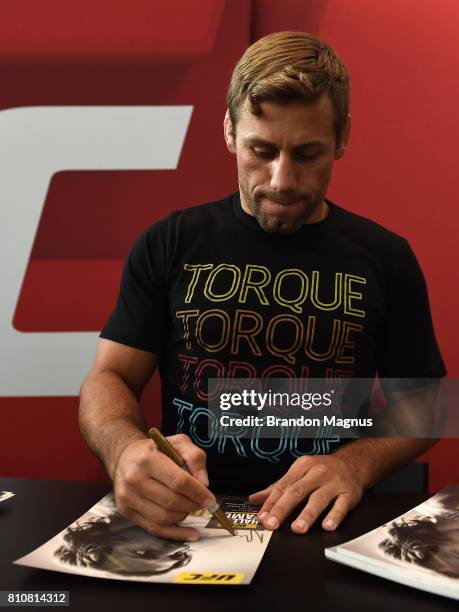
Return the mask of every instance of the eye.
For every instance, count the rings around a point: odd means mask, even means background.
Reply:
[[[267,159],[271,158],[275,156],[275,151],[272,149],[267,148],[263,147],[259,147],[255,146],[257,147],[252,147],[252,150],[254,154],[258,157],[259,157]]]
[[[298,152],[297,156],[300,161],[314,161],[319,157],[319,153],[315,152],[316,153],[309,153],[303,152],[305,153]]]
[[[143,556],[141,557],[145,556],[145,551],[143,550],[136,550],[135,553],[138,556]]]

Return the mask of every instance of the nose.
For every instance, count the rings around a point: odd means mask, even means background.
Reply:
[[[273,192],[293,192],[297,191],[298,183],[296,173],[295,163],[289,155],[281,153],[276,159],[272,161],[271,170],[271,178],[270,185]]]

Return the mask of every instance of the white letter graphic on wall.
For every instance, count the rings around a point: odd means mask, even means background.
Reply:
[[[0,259],[1,281],[0,304],[0,396],[78,396],[79,388],[90,367],[94,355],[98,334],[93,332],[55,332],[51,333],[19,332],[11,324],[51,178],[57,172],[65,170],[154,170],[176,168],[192,112],[192,106],[86,107],[23,107],[0,111]]]

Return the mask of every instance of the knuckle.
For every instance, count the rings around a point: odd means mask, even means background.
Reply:
[[[138,455],[136,461],[137,465],[141,468],[143,469],[147,466],[148,462],[148,458],[147,454],[143,451],[141,451]]]
[[[317,490],[310,495],[310,500],[322,504],[327,504],[329,500],[329,497],[323,492],[319,490]]]
[[[310,457],[303,455],[296,460],[296,463],[300,465],[305,467],[306,465],[310,463]]]
[[[328,467],[324,463],[320,463],[313,467],[313,473],[315,477],[320,478],[325,477],[328,473]]]
[[[188,477],[185,471],[178,471],[171,479],[171,488],[175,490],[182,490],[186,485],[188,478]]]
[[[174,494],[170,493],[171,494],[166,494],[163,499],[162,504],[165,509],[170,511],[175,509],[177,505],[176,500],[177,502],[176,497]]]
[[[130,469],[125,475],[124,480],[127,486],[130,487],[135,488],[139,485],[140,481],[139,475],[137,471],[134,469]]]
[[[162,508],[158,508],[156,512],[155,513],[155,522],[159,525],[167,525],[171,523],[170,514],[166,509]]]
[[[304,498],[305,494],[304,488],[303,487],[300,483],[296,482],[297,483],[294,483],[288,487],[288,492],[292,497],[296,499],[301,500]]]
[[[184,443],[189,442],[191,442],[191,438],[186,434],[180,433],[182,434],[177,434],[172,437],[176,440],[175,441]]]
[[[151,440],[149,443],[145,445],[139,450],[136,458],[136,463],[140,466],[138,467],[147,468],[151,464],[152,456],[152,451],[156,450]]]
[[[154,514],[154,509],[150,508],[144,500],[141,499],[136,501],[134,505],[133,503],[133,507],[137,515],[140,519],[144,521],[150,517]]]
[[[129,463],[125,468],[122,475],[122,479],[127,486],[135,485],[139,483],[138,482],[140,477],[139,468],[136,463]]]
[[[273,491],[277,491],[278,493],[282,494],[287,490],[288,486],[289,486],[287,482],[282,480],[280,480],[276,482],[273,487]]]
[[[206,459],[206,455],[205,451],[201,448],[200,447],[196,447],[193,449],[192,456],[193,458],[197,460],[201,461]]]

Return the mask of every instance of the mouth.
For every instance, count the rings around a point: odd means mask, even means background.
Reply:
[[[284,208],[302,203],[301,199],[292,200],[288,201],[282,201],[274,200],[266,197],[262,197],[261,201],[265,202],[270,206],[277,206],[284,207]]]

